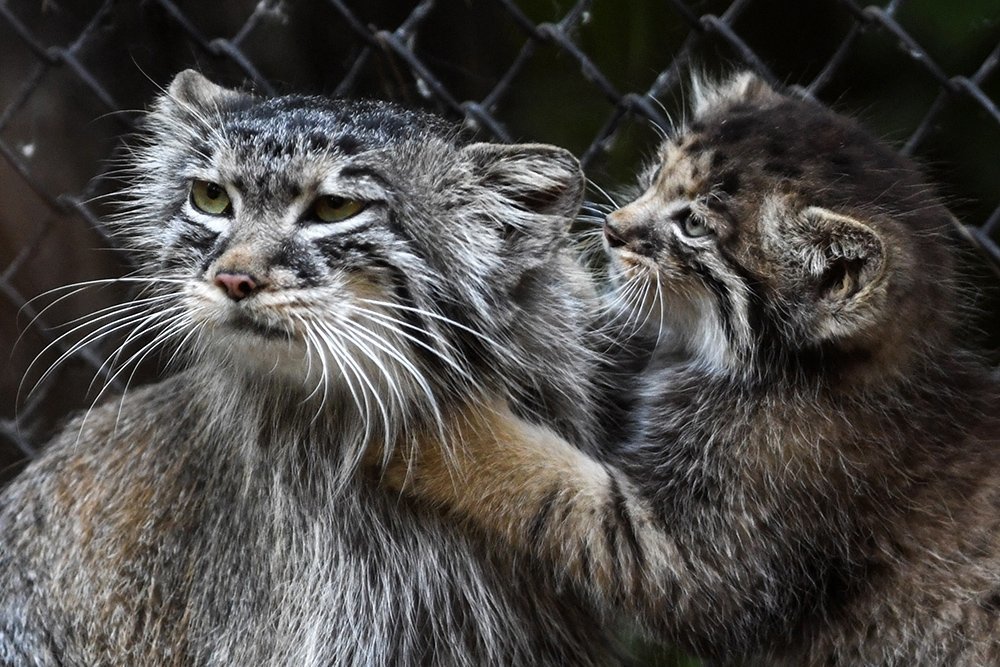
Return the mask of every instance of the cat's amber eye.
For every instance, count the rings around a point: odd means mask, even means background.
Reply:
[[[191,187],[191,193],[190,197],[192,205],[200,211],[207,214],[217,216],[228,215],[231,210],[231,200],[225,189],[220,185],[212,182],[201,180],[193,180]]]
[[[354,216],[361,212],[366,206],[365,202],[327,194],[316,199],[312,208],[315,218],[323,222],[337,222],[345,220]]]

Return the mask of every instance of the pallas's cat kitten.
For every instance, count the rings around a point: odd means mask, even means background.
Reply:
[[[157,342],[180,345],[187,369],[155,385],[133,390],[71,423],[0,497],[0,663],[7,665],[447,665],[604,664],[614,659],[613,647],[572,592],[561,593],[451,524],[365,481],[356,466],[373,441],[390,451],[408,429],[425,429],[447,438],[449,405],[483,393],[504,397],[576,443],[595,434],[594,354],[584,345],[596,298],[586,274],[566,247],[567,228],[580,203],[584,179],[573,156],[552,146],[467,144],[441,119],[384,103],[293,96],[265,99],[225,89],[190,71],[178,75],[147,119],[148,137],[135,151],[132,187],[116,229],[141,258],[142,297],[96,322],[153,331]]]
[[[661,338],[658,353],[641,379],[633,432],[593,457],[548,430],[515,417],[503,407],[463,414],[465,451],[444,461],[433,438],[418,448],[403,487],[521,548],[569,579],[601,608],[630,616],[649,634],[725,664],[850,665],[1000,665],[1000,393],[996,377],[969,351],[957,329],[953,256],[944,237],[952,218],[911,164],[849,121],[818,105],[782,96],[749,74],[701,90],[692,122],[663,143],[657,163],[642,177],[642,196],[608,217],[604,235],[625,298]]]

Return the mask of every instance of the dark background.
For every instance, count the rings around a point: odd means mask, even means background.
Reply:
[[[565,0],[394,0],[269,0],[208,3],[198,0],[0,0],[0,359],[0,484],[23,466],[70,411],[88,406],[116,370],[103,365],[116,343],[72,349],[84,330],[69,334],[73,319],[128,297],[118,286],[89,289],[40,312],[60,294],[30,299],[59,285],[125,274],[131,267],[98,222],[111,209],[100,196],[115,189],[112,157],[153,96],[178,70],[196,66],[219,83],[249,86],[264,92],[290,91],[389,98],[437,111],[492,139],[559,143],[579,155],[593,183],[613,192],[630,182],[637,166],[656,146],[655,124],[682,117],[692,70],[718,74],[743,66],[862,119],[875,132],[923,163],[963,225],[967,281],[973,296],[970,333],[997,358],[1000,267],[1000,0],[909,0],[863,6],[850,0],[663,0],[572,2]],[[649,664],[686,664],[682,658],[653,652]],[[110,382],[116,392],[130,380],[127,371]],[[66,358],[40,383],[41,374],[66,352]],[[140,370],[136,382],[155,372],[155,363]]]

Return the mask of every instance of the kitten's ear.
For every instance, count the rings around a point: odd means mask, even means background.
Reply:
[[[800,213],[799,228],[806,240],[806,268],[814,288],[821,318],[826,320],[824,330],[829,334],[844,334],[854,332],[878,310],[885,292],[883,281],[886,271],[885,245],[877,230],[861,221],[820,207],[809,207]]]
[[[555,146],[540,144],[519,144],[511,145],[484,143],[475,143],[464,147],[463,151],[471,161],[480,185],[501,195],[519,209],[529,213],[566,218],[567,225],[577,215],[584,193],[585,179],[578,161],[569,151]]]
[[[781,94],[775,91],[763,78],[751,71],[742,71],[727,79],[716,82],[709,81],[703,76],[695,76],[691,83],[694,116],[699,117],[712,110],[737,104],[747,104],[757,107],[771,106],[782,99]]]
[[[166,96],[168,101],[183,108],[210,109],[219,107],[222,103],[249,96],[245,93],[217,85],[195,70],[188,69],[177,74],[168,87]]]

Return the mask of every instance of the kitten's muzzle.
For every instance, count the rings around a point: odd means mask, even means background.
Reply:
[[[603,227],[604,235],[609,247],[616,248],[625,245],[626,241],[623,237],[620,230],[618,229],[611,223],[610,218],[606,218]]]
[[[216,275],[213,280],[214,284],[222,289],[231,300],[238,301],[246,298],[257,292],[262,286],[261,281],[247,273],[239,273],[221,272]]]

